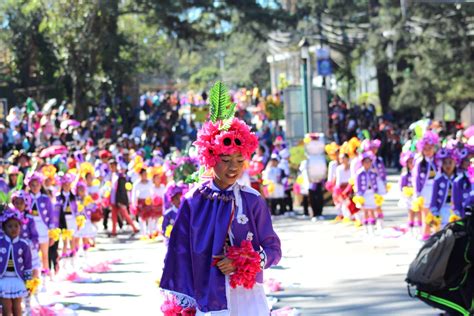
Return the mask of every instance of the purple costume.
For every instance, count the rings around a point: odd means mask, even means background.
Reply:
[[[386,183],[387,179],[387,175],[385,166],[382,157],[378,157],[374,160],[373,165],[373,169],[374,167],[377,173],[377,174],[384,183]]]
[[[432,173],[436,171],[436,166],[432,160],[430,161],[420,156],[416,161],[414,165],[412,179],[415,192],[418,196],[420,194],[427,180],[431,178],[434,179],[435,175]]]
[[[255,190],[235,184],[230,189],[223,191],[216,188],[211,181],[198,186],[187,194],[179,209],[169,243],[168,252],[165,259],[165,265],[160,285],[163,289],[171,291],[188,299],[202,312],[227,310],[226,277],[216,266],[212,266],[213,256],[223,255],[228,233],[232,244],[240,245],[243,240],[251,240],[254,250],[259,251],[263,250],[265,256],[264,267],[268,268],[278,263],[281,258],[281,250],[280,241],[273,229],[269,210],[265,202]],[[256,276],[257,283],[263,283],[263,271]],[[233,221],[230,217],[234,209],[235,213]],[[229,232],[228,231],[229,224],[232,220]]]
[[[400,191],[402,191],[404,187],[412,187],[412,175],[411,171],[407,171],[401,175],[399,183],[399,187]]]
[[[10,190],[9,186],[8,185],[5,180],[6,179],[0,178],[0,191],[5,192],[3,193],[8,194]]]
[[[39,197],[35,197],[32,193],[31,196],[31,212],[34,218],[40,218],[45,225],[50,229],[56,228],[59,217],[59,213],[54,210],[51,200],[48,196],[44,194],[40,194]]]
[[[31,252],[28,243],[24,240],[17,237],[12,240],[6,235],[0,238],[0,277],[2,277],[6,274],[8,259],[9,261],[10,252],[12,252],[12,256],[14,264],[14,268],[16,273],[22,280],[26,280],[31,279],[32,273],[32,269]]]
[[[76,197],[70,192],[68,194],[61,191],[56,197],[55,211],[58,215],[58,227],[62,229],[71,229],[75,231],[77,229],[76,222],[77,212],[77,208]]]
[[[361,195],[361,196],[365,194],[367,190],[372,189],[375,193],[378,193],[378,191],[377,174],[371,170],[367,171],[363,168],[360,168],[356,175],[355,190],[357,194],[357,195]]]
[[[467,174],[467,172],[463,172],[456,178],[453,184],[453,190],[452,195],[453,199],[454,211],[458,216],[464,217],[465,211],[464,212],[465,207],[469,205],[469,195],[472,190],[472,185]]]
[[[163,237],[164,235],[167,241],[167,239],[165,235],[166,229],[168,225],[174,225],[178,210],[173,204],[171,207],[166,210],[165,211],[163,217],[162,227],[162,231]]]
[[[454,174],[450,179],[445,173],[441,173],[435,178],[434,183],[432,197],[430,205],[431,212],[438,217],[443,208],[450,207],[452,200],[452,188],[455,176]],[[447,214],[440,214],[443,216],[449,218],[449,209]]]

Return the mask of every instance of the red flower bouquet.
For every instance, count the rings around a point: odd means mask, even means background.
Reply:
[[[161,311],[162,311],[164,316],[192,316],[196,314],[196,309],[191,307],[186,307],[184,308],[178,304],[178,302],[175,296],[173,295],[169,295],[164,302],[161,307]]]
[[[241,243],[240,247],[236,246],[232,246],[228,248],[227,257],[232,260],[233,260],[233,264],[236,270],[230,277],[230,284],[234,289],[238,286],[242,286],[247,289],[251,289],[256,282],[256,277],[257,273],[261,271],[260,262],[260,257],[258,253],[254,250],[252,245],[250,241],[245,240]]]

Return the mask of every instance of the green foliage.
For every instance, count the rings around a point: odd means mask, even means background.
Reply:
[[[235,103],[231,103],[230,95],[226,86],[222,82],[218,81],[214,85],[209,91],[210,113],[210,118],[213,123],[215,123],[218,121],[223,121],[233,117],[235,113]]]

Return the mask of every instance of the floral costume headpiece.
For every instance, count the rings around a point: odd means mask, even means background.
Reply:
[[[229,155],[240,152],[245,159],[250,159],[251,154],[255,151],[258,145],[258,139],[256,135],[250,131],[249,126],[244,122],[234,117],[236,104],[231,102],[230,96],[224,84],[217,82],[211,89],[209,94],[210,108],[210,121],[206,122],[198,133],[197,139],[194,143],[198,150],[198,155],[200,163],[207,169],[213,168],[218,162],[221,155]]]

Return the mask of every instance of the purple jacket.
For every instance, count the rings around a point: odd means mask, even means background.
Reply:
[[[34,220],[33,216],[30,214],[26,214],[25,217],[25,221],[22,226],[21,233],[21,238],[31,241],[35,247],[36,249],[38,245],[38,237],[39,237]]]
[[[13,251],[12,256],[14,263],[15,271],[20,278],[25,281],[31,279],[32,273],[32,266],[31,251],[27,241],[18,237],[12,240],[8,236],[4,236],[0,237],[0,277],[3,277],[6,271],[10,253],[11,249]]]
[[[212,265],[214,255],[223,255],[228,233],[227,228],[231,221],[231,235],[234,245],[240,245],[243,240],[251,240],[254,250],[258,251],[263,250],[266,257],[265,268],[276,265],[281,257],[281,248],[280,241],[273,229],[269,210],[265,201],[255,190],[235,184],[233,188],[238,192],[241,199],[235,198],[233,189],[224,191],[216,189],[210,181],[202,184],[186,194],[186,198],[181,204],[171,236],[160,285],[163,289],[172,291],[180,294],[195,302],[199,310],[204,312],[226,310],[227,306],[225,277],[217,267]],[[263,273],[259,272],[255,280],[259,283],[263,283]],[[242,214],[238,215],[237,206],[240,200],[242,204]],[[236,210],[234,218],[230,218],[234,206]]]
[[[38,215],[32,214],[34,216],[40,216],[43,221],[48,228],[51,229],[57,228],[57,224],[59,217],[59,213],[54,210],[51,200],[47,195],[43,194],[40,195],[37,200],[34,198],[33,194],[30,194],[32,203],[31,205],[33,210],[33,206],[35,202],[38,210]]]
[[[400,191],[402,191],[404,187],[412,187],[412,175],[410,171],[407,171],[402,174],[399,181],[399,187]]]
[[[382,180],[384,182],[386,182],[387,178],[387,175],[385,166],[382,157],[377,157],[375,161],[374,162],[373,166],[378,175]]]
[[[67,202],[67,200],[62,191],[56,196],[56,202],[54,206],[55,213],[59,215],[55,218],[56,222],[54,223],[57,227],[62,228],[66,228],[63,226],[67,226],[67,223],[63,223],[61,226],[61,217],[65,221],[64,217],[61,216],[65,215],[66,200]],[[71,192],[69,195],[69,205],[71,209],[71,212],[75,219],[76,216],[77,218],[77,206],[76,199]]]
[[[357,171],[355,185],[355,191],[357,195],[363,195],[368,189],[368,185],[370,181],[371,186],[375,193],[378,193],[377,176],[375,172],[371,170],[367,171],[362,167]]]
[[[464,216],[464,208],[469,205],[469,195],[473,188],[472,184],[470,183],[469,178],[465,172],[461,173],[455,180],[453,186],[452,199],[453,197],[454,212],[458,215],[462,217]]]
[[[415,162],[413,170],[412,179],[413,186],[414,188],[415,194],[419,194],[422,190],[427,179],[430,171],[431,170],[436,170],[436,166],[433,159],[431,162],[427,161],[424,157],[419,157]],[[430,168],[431,165],[431,169]]]
[[[430,205],[431,212],[435,215],[438,215],[440,210],[446,202],[446,201],[451,183],[451,191],[452,189],[452,185],[454,181],[454,176],[449,179],[448,176],[443,173],[439,173],[437,177],[436,177],[434,181],[432,197]]]

